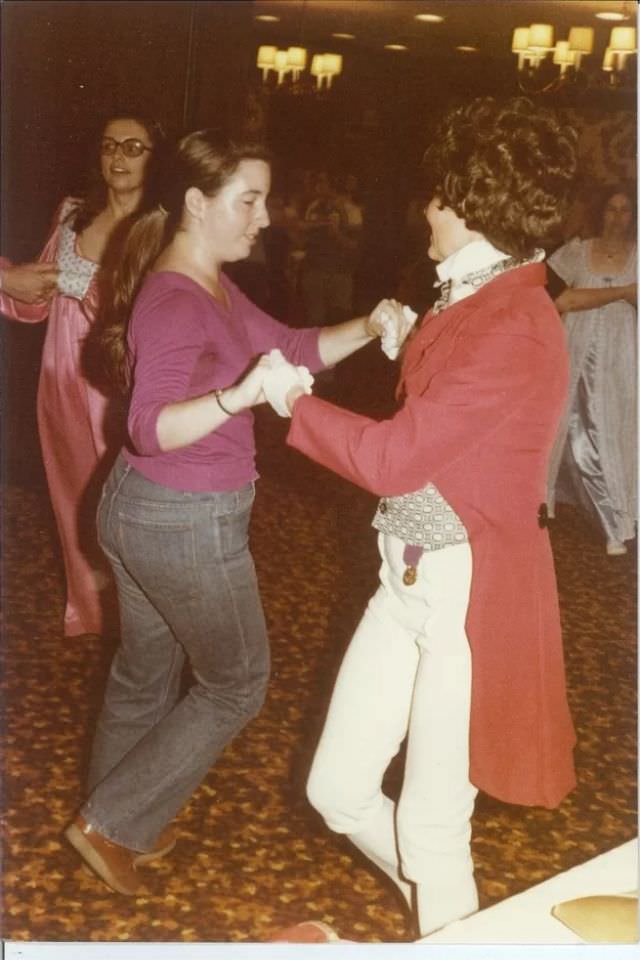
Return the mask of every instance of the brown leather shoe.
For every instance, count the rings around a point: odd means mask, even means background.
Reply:
[[[126,895],[135,895],[140,885],[140,881],[135,872],[135,852],[104,837],[79,815],[65,831],[66,838],[95,873],[113,890]]]
[[[146,853],[134,853],[134,866],[144,865],[150,863],[167,855],[175,847],[177,840],[177,835],[174,827],[168,824],[158,837],[152,849]]]
[[[172,851],[176,844],[177,840],[177,834],[174,827],[169,824],[161,833],[150,851],[142,853],[134,852],[133,861],[134,867],[151,863],[165,856]],[[83,872],[89,876],[95,876],[94,871],[85,860],[81,866]]]

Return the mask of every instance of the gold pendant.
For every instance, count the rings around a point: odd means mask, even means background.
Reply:
[[[403,583],[407,586],[411,586],[415,584],[417,579],[417,570],[415,566],[407,566],[404,572],[403,577]]]

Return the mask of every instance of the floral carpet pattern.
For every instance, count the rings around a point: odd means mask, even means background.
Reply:
[[[4,583],[4,843],[3,938],[10,940],[262,942],[278,929],[309,919],[327,922],[345,939],[368,942],[407,942],[416,936],[399,894],[340,837],[330,833],[305,800],[304,783],[340,656],[376,582],[375,534],[370,526],[373,498],[320,469],[283,445],[286,425],[266,410],[258,415],[261,475],[252,528],[252,542],[272,644],[273,668],[268,700],[260,716],[234,741],[177,819],[178,845],[168,858],[144,868],[145,888],[139,896],[123,898],[86,873],[61,835],[81,800],[87,752],[113,642],[92,636],[64,640],[61,633],[64,578],[44,483],[9,477],[4,487],[3,579]],[[634,837],[636,821],[636,721],[635,554],[607,558],[600,537],[569,507],[560,510],[551,530],[560,590],[570,702],[578,734],[578,787],[556,811],[510,806],[480,795],[474,816],[473,849],[482,907],[492,904]],[[388,792],[398,791],[400,757],[388,774]]]

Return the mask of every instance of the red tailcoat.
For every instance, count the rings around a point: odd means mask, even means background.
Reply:
[[[553,560],[547,531],[539,526],[539,508],[545,497],[547,462],[566,396],[568,365],[564,334],[557,311],[544,289],[546,270],[542,264],[532,264],[504,273],[467,298],[436,315],[428,314],[406,349],[399,386],[405,404],[393,418],[379,422],[336,407],[315,397],[302,397],[296,402],[287,443],[363,488],[380,496],[406,494],[432,482],[466,524],[474,563],[466,627],[472,654],[472,693],[470,739],[470,778],[477,787],[506,802],[555,807],[576,784],[572,754],[575,736],[567,702],[559,612]]]

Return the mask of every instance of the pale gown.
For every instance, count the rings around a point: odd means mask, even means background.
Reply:
[[[570,358],[570,379],[568,400],[550,460],[548,490],[548,503],[552,512],[556,499],[582,507],[598,524],[608,540],[622,542],[634,537],[637,518],[637,425],[636,421],[637,375],[637,317],[635,307],[625,300],[617,300],[601,307],[569,313],[564,317]],[[637,278],[637,250],[633,248],[623,270],[611,274],[596,273],[592,266],[592,240],[574,239],[555,252],[548,260],[550,267],[571,288],[598,288],[635,283]]]
[[[104,626],[103,593],[110,581],[107,564],[97,543],[95,528],[95,512],[102,481],[120,447],[120,440],[109,424],[110,400],[84,378],[81,367],[82,345],[94,319],[97,304],[96,287],[97,264],[80,256],[76,249],[76,236],[69,223],[63,223],[74,201],[68,198],[59,208],[52,232],[39,258],[41,262],[57,263],[69,280],[75,296],[58,294],[47,304],[26,305],[0,292],[0,311],[12,319],[32,323],[48,319],[38,387],[37,410],[40,440],[50,496],[61,544],[66,577],[66,603],[64,615],[64,635],[102,634]]]

